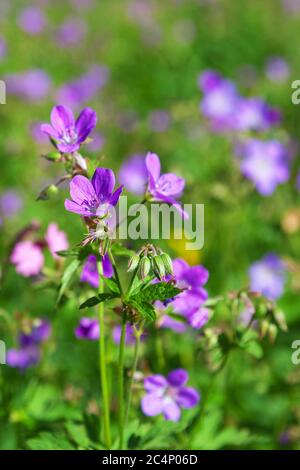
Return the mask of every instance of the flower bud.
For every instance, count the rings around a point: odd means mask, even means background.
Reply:
[[[276,322],[281,329],[281,330],[285,331],[289,330],[288,329],[284,313],[280,310],[275,310],[274,313],[274,315]]]
[[[139,269],[139,273],[141,278],[144,279],[146,278],[150,271],[151,267],[151,263],[147,256],[143,256],[141,260],[140,259]]]
[[[42,157],[49,161],[54,162],[59,161],[61,158],[61,154],[59,152],[55,151],[42,155]]]
[[[269,321],[265,320],[264,319],[261,323],[260,332],[261,338],[264,338],[267,333],[269,329]]]
[[[173,273],[173,265],[171,257],[166,253],[163,253],[161,256],[161,258],[163,262],[165,270],[165,273],[168,274],[172,275]]]
[[[164,262],[162,258],[162,255],[157,255],[152,258],[152,264],[153,270],[156,276],[160,279],[161,279],[165,276],[166,272]]]
[[[127,272],[131,272],[135,270],[139,264],[140,258],[137,254],[135,254],[130,258],[128,263]]]
[[[275,324],[271,324],[269,327],[268,332],[269,339],[271,343],[274,343],[277,336],[278,330],[278,329]]]

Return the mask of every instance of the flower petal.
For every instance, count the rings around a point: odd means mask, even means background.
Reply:
[[[66,210],[71,211],[69,212],[77,213],[77,214],[89,217],[95,215],[86,208],[80,205],[75,202],[68,199],[67,198],[64,205]]]
[[[113,268],[108,254],[105,254],[102,260],[103,276],[106,278],[111,278],[113,275]]]
[[[79,204],[81,204],[84,202],[91,204],[92,202],[97,200],[96,194],[93,186],[89,179],[81,175],[76,175],[70,183],[70,193],[72,200]]]
[[[158,394],[164,391],[168,384],[167,381],[163,376],[159,374],[155,374],[155,375],[148,376],[144,381],[144,386],[146,391],[149,392]]]
[[[182,192],[185,186],[185,180],[172,173],[166,173],[161,176],[160,177],[158,181],[159,190],[163,192],[164,194],[169,195],[175,197],[181,195]]]
[[[141,407],[144,414],[148,416],[155,416],[161,413],[163,408],[163,399],[155,394],[149,393],[144,396],[141,403]]]
[[[171,400],[168,399],[163,406],[163,414],[166,420],[174,421],[175,422],[179,420],[181,413],[180,408],[175,401]]]
[[[95,127],[97,123],[97,115],[95,111],[90,108],[86,107],[88,108],[83,109],[80,114],[76,121],[76,122],[75,126],[78,134],[78,142],[81,142],[80,143],[85,141],[87,137]]]
[[[200,395],[197,390],[191,387],[182,387],[178,392],[176,400],[179,405],[183,408],[191,408],[197,405],[197,404],[200,400]]]
[[[41,127],[41,131],[46,134],[50,137],[56,140],[59,138],[57,131],[49,124],[42,124]]]
[[[74,116],[72,111],[67,107],[62,105],[58,105],[60,106],[56,106],[52,109],[51,116],[51,123],[55,130],[59,132],[64,132],[66,128],[75,126]]]
[[[94,188],[96,194],[100,201],[104,202],[108,200],[112,194],[115,184],[115,177],[114,173],[111,169],[103,168],[96,168],[96,169],[92,178],[92,184]]]
[[[184,385],[188,380],[188,374],[186,370],[182,369],[176,369],[169,373],[169,374],[167,377],[167,379],[170,385],[176,387],[178,387]]]
[[[159,157],[155,154],[149,152],[146,157],[145,163],[148,171],[149,175],[153,181],[151,182],[156,182],[158,179],[160,175],[161,166]]]
[[[109,202],[112,206],[116,206],[118,202],[120,196],[123,190],[123,186],[120,186],[112,195],[109,201]]]

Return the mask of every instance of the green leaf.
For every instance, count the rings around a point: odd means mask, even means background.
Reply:
[[[80,264],[80,260],[76,259],[69,264],[64,273],[62,277],[62,282],[59,291],[57,302],[59,302],[64,294],[72,279],[72,278],[75,274]]]
[[[107,278],[102,275],[101,276],[105,284],[108,288],[111,291],[116,294],[120,295],[120,292],[119,287],[117,281],[113,278]]]
[[[152,303],[157,300],[163,302],[174,297],[183,291],[172,284],[165,282],[159,282],[161,283],[152,284],[147,287],[143,289],[139,292],[139,298],[143,301]]]
[[[155,321],[156,317],[155,309],[154,308],[150,303],[143,301],[139,300],[141,299],[136,297],[131,297],[128,303],[131,306],[139,312],[142,317],[149,321]]]
[[[34,450],[74,450],[75,448],[65,437],[65,436],[61,434],[55,435],[49,432],[42,432],[35,438],[29,439],[27,442],[27,448]]]
[[[88,299],[83,303],[80,305],[79,309],[82,309],[95,306],[96,305],[107,300],[111,300],[112,299],[117,298],[120,296],[116,293],[103,293],[96,296],[94,296]]]
[[[76,249],[65,250],[61,250],[56,252],[57,255],[61,257],[77,257],[79,253],[79,249],[77,248],[78,249],[74,248]]]

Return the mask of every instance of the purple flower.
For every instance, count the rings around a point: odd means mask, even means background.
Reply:
[[[160,159],[155,153],[148,153],[146,157],[146,165],[148,173],[148,186],[147,190],[153,201],[161,201],[174,206],[179,213],[184,218],[188,218],[188,214],[182,209],[176,198],[182,194],[185,184],[185,180],[172,173],[160,174],[161,170]]]
[[[86,33],[86,25],[84,21],[74,18],[70,18],[61,25],[60,26],[56,34],[56,39],[59,45],[66,48],[74,46],[82,40]]]
[[[97,264],[97,259],[96,255],[89,255],[83,267],[80,279],[80,281],[90,284],[92,287],[97,288],[99,287],[99,274]],[[109,278],[113,276],[113,268],[110,261],[108,254],[106,254],[102,259],[102,269],[104,277]]]
[[[97,152],[101,150],[104,144],[105,140],[103,136],[103,135],[98,132],[94,132],[91,136],[92,141],[86,144],[86,148],[90,151],[93,152]]]
[[[272,300],[276,300],[283,294],[286,275],[284,264],[280,258],[275,253],[268,253],[263,259],[252,264],[249,270],[250,282],[250,287],[252,291],[259,292],[266,297]]]
[[[266,68],[266,74],[267,76],[271,81],[279,83],[284,82],[289,78],[290,73],[290,69],[288,64],[286,60],[281,57],[272,57],[267,61]]]
[[[11,255],[10,260],[12,263],[16,265],[16,271],[23,276],[26,277],[34,276],[39,274],[44,264],[44,256],[40,247],[29,240],[25,240],[17,243],[14,248]]]
[[[43,70],[38,69],[34,69],[21,73],[11,74],[6,76],[5,80],[7,85],[7,89],[8,93],[13,95],[18,96],[23,99],[30,102],[37,102],[42,100],[47,97],[49,93],[51,85],[51,81],[49,77]]]
[[[168,315],[163,313],[158,323],[158,327],[163,328],[170,329],[177,333],[185,333],[187,329],[187,324],[182,321],[176,319]],[[162,303],[158,302],[155,302],[155,307],[159,312],[159,309],[162,313],[165,309],[165,307]]]
[[[40,8],[34,7],[28,7],[23,10],[20,15],[18,19],[19,26],[23,30],[29,34],[36,35],[42,32],[46,24],[46,20],[44,14]]]
[[[101,90],[108,80],[109,74],[107,67],[98,65],[92,65],[87,73],[72,81],[65,84],[57,90],[56,97],[57,101],[67,106],[77,109],[93,99]]]
[[[0,61],[1,61],[5,58],[7,50],[6,43],[4,39],[2,38],[0,38]]]
[[[130,324],[126,324],[125,341],[126,345],[134,345],[136,341],[136,338],[134,334],[134,330],[132,325]],[[120,343],[121,335],[121,329],[122,329],[120,325],[116,325],[113,329],[112,334],[113,340],[115,344],[119,344]],[[141,336],[141,340],[143,341],[146,337],[146,333],[144,332]]]
[[[51,223],[48,227],[45,239],[48,245],[50,251],[52,255],[55,259],[59,259],[59,256],[55,253],[59,251],[67,250],[69,246],[68,240],[66,235],[65,232],[59,230],[59,229],[56,223]]]
[[[265,102],[258,98],[241,98],[237,104],[235,111],[235,121],[234,126],[237,130],[242,131],[252,130],[261,131],[265,130],[279,123],[281,119],[281,114],[277,109],[269,107]]]
[[[144,385],[146,393],[142,400],[141,405],[143,413],[148,416],[155,416],[162,413],[166,420],[177,421],[180,419],[181,412],[181,408],[187,409],[195,407],[201,398],[197,390],[193,388],[184,386],[188,380],[188,373],[183,369],[176,369],[169,373],[167,378],[158,374],[147,377],[144,381]]]
[[[51,325],[49,321],[45,319],[34,319],[29,330],[20,332],[18,339],[19,346],[18,349],[13,348],[8,350],[7,355],[7,364],[11,367],[18,368],[23,370],[38,363],[40,359],[40,345],[48,339],[51,334]]]
[[[282,0],[283,4],[283,6],[288,13],[298,13],[300,10],[300,0]]]
[[[81,175],[78,175],[73,178],[70,184],[70,194],[73,200],[65,200],[65,206],[66,210],[79,214],[86,217],[103,217],[109,213],[110,206],[116,206],[123,188],[122,186],[113,192],[115,184],[115,177],[112,169],[98,168],[95,171],[91,181],[87,178]]]
[[[0,216],[7,218],[15,216],[21,210],[23,203],[21,197],[13,190],[6,190],[0,197]]]
[[[75,121],[74,116],[71,110],[64,106],[60,105],[53,108],[51,114],[51,124],[44,124],[41,126],[41,130],[57,142],[57,147],[62,152],[71,153],[77,151],[80,147],[80,146],[87,138],[96,125],[97,121],[97,114],[90,108],[86,108],[82,110],[76,121]]]
[[[170,124],[170,116],[168,112],[164,110],[156,110],[151,113],[150,118],[150,128],[155,132],[163,132],[167,130]]]
[[[145,158],[140,155],[134,155],[123,163],[120,169],[118,180],[128,191],[138,195],[144,194],[146,188],[148,175],[147,168],[145,162]]]
[[[75,335],[78,339],[97,340],[99,337],[100,332],[99,328],[99,324],[98,320],[87,317],[84,317],[80,319],[79,325],[75,330]]]
[[[264,196],[269,196],[274,192],[278,184],[281,184],[287,181],[289,177],[288,154],[286,147],[278,141],[274,140],[266,141],[262,141],[255,139],[248,139],[237,148],[237,152],[241,158],[240,165],[242,174],[253,182],[258,192]]]

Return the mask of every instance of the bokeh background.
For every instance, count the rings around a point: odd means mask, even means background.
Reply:
[[[202,263],[211,273],[207,288],[211,297],[249,285],[249,266],[270,252],[276,253],[286,263],[285,291],[278,301],[286,316],[289,330],[279,335],[275,344],[263,343],[263,356],[254,359],[236,355],[219,381],[210,388],[210,376],[203,365],[200,351],[185,337],[164,333],[169,365],[161,364],[166,369],[179,363],[189,369],[195,385],[204,392],[210,412],[204,414],[189,436],[181,429],[167,427],[166,448],[266,448],[299,447],[300,429],[299,385],[300,368],[291,362],[291,343],[300,337],[300,236],[299,184],[298,189],[300,108],[291,102],[292,82],[300,78],[300,50],[298,38],[300,23],[300,0],[164,0],[114,0],[10,1],[0,0],[0,78],[7,83],[6,105],[0,105],[0,198],[10,193],[11,209],[2,203],[0,232],[2,273],[0,309],[11,317],[8,328],[0,318],[0,338],[13,346],[19,316],[48,317],[53,323],[54,333],[45,353],[45,360],[35,368],[22,373],[0,365],[0,448],[24,448],[28,439],[34,438],[41,432],[60,432],[68,423],[68,434],[75,434],[72,423],[82,421],[82,409],[89,410],[84,418],[92,422],[97,404],[97,346],[89,343],[78,345],[72,333],[79,317],[77,299],[70,299],[56,310],[56,290],[43,289],[17,274],[7,260],[14,239],[20,230],[33,221],[39,223],[42,235],[50,222],[56,222],[67,234],[71,247],[82,239],[81,220],[64,210],[63,202],[68,192],[66,187],[47,201],[36,201],[41,189],[62,177],[62,169],[42,159],[40,155],[50,150],[50,144],[39,128],[41,122],[48,122],[51,108],[56,104],[68,104],[76,114],[87,105],[98,111],[98,123],[93,142],[86,146],[85,153],[92,163],[113,168],[117,175],[122,163],[132,155],[145,155],[149,150],[158,153],[165,170],[179,174],[187,180],[183,202],[205,203],[205,244],[201,252],[185,252],[182,244],[171,241],[164,246],[172,255],[185,258],[192,264]],[[208,69],[217,71],[221,76],[232,81],[244,97],[259,97],[270,106],[278,108],[282,116],[279,124],[260,131],[259,138],[279,141],[288,148],[289,179],[264,197],[242,173],[235,150],[238,139],[254,136],[252,132],[214,131],[201,107],[204,94],[199,86],[199,76]],[[150,367],[158,360],[153,352],[148,360]],[[48,268],[54,270],[53,261],[49,255]],[[116,352],[111,349],[112,362]]]

